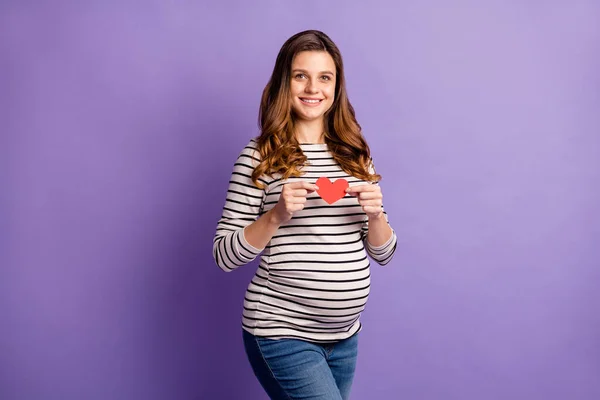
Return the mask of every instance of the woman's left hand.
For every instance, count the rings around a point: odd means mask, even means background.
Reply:
[[[383,197],[380,186],[376,184],[365,184],[361,185],[353,186],[346,189],[346,193],[356,196],[360,205],[369,218],[377,218],[381,217],[383,213],[382,202]]]

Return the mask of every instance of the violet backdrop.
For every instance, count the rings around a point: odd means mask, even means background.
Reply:
[[[281,45],[289,36],[303,29],[321,29],[331,36],[344,54],[349,94],[383,180],[384,203],[400,241],[394,260],[385,268],[373,263],[372,293],[365,314],[352,399],[488,400],[521,399],[600,399],[600,31],[600,3],[593,1],[291,1],[109,1],[90,3],[3,1],[0,5],[0,141],[2,174],[0,253],[0,399],[266,399],[244,356],[240,326],[244,290],[256,268],[256,262],[228,275],[219,270],[210,255],[215,226],[221,212],[233,163],[243,146],[257,133],[258,102]]]

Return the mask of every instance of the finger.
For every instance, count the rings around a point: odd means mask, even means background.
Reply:
[[[360,201],[359,204],[364,207],[365,206],[374,206],[381,207],[382,205],[381,201],[377,200],[362,200],[364,201]]]
[[[316,184],[312,184],[306,181],[298,181],[290,184],[290,188],[295,189],[304,189],[310,192],[314,191],[319,190],[318,186]]]
[[[352,196],[358,197],[358,196],[362,191],[361,187],[362,185],[358,186],[355,186],[346,188],[345,191],[348,194]]]
[[[292,204],[291,206],[290,204],[289,210],[292,212],[296,212],[300,211],[304,208],[304,204]]]
[[[306,203],[307,200],[306,197],[291,197],[288,201],[288,203],[293,204],[302,204]]]
[[[295,197],[306,197],[307,193],[308,195],[308,190],[304,189],[297,189],[293,191],[292,194]]]
[[[376,191],[374,192],[364,192],[358,193],[358,195],[361,200],[380,199],[383,197],[381,193],[381,192]]]
[[[364,184],[362,185],[358,185],[350,187],[346,189],[346,192],[352,194],[354,193],[369,192],[377,190],[377,186],[372,184]]]
[[[285,202],[290,204],[302,202],[306,201],[306,196],[296,196],[292,193],[288,193],[284,196],[284,200]]]

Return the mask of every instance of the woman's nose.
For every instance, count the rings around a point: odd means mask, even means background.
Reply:
[[[317,89],[315,84],[314,84],[312,80],[309,80],[306,85],[305,87],[305,91],[309,93],[313,93],[316,92]]]

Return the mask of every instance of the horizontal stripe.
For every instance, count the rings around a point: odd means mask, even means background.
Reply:
[[[333,204],[328,204],[316,193],[309,193],[302,210],[295,212],[290,220],[280,226],[262,251],[250,246],[243,234],[243,229],[273,209],[279,202],[283,186],[287,183],[303,181],[314,183],[323,175],[333,181],[344,177],[352,186],[372,183],[349,175],[341,169],[324,144],[304,144],[300,146],[307,159],[300,169],[303,175],[282,180],[281,174],[264,175],[258,180],[266,187],[258,188],[251,179],[253,171],[261,160],[253,139],[241,152],[233,167],[221,217],[218,222],[213,245],[214,261],[225,271],[231,271],[259,257],[258,267],[246,291],[242,316],[242,326],[251,333],[273,338],[286,337],[325,342],[340,340],[361,329],[360,316],[366,305],[371,287],[370,258],[382,265],[389,263],[396,249],[397,240],[394,232],[387,244],[376,247],[368,244],[368,219],[356,197],[348,194]]]

